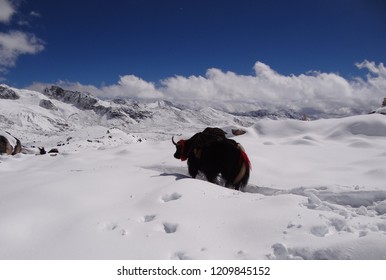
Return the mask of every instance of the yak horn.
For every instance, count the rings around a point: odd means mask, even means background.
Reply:
[[[177,144],[174,140],[174,136],[172,136],[172,142],[174,145],[178,145]]]

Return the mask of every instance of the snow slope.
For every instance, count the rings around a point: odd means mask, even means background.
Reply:
[[[90,125],[87,129],[79,130],[75,127],[71,130],[48,137],[41,136],[40,143],[47,146],[62,142],[58,156],[21,155],[0,157],[0,259],[386,259],[386,117],[374,114],[337,119],[311,121],[281,120],[261,120],[248,127],[245,135],[235,137],[246,149],[253,166],[249,185],[243,193],[188,177],[186,163],[173,159],[174,145],[159,133],[159,127],[148,126],[129,133],[116,128]],[[184,137],[194,134],[199,128],[186,126]],[[224,121],[218,124],[228,131],[232,125]],[[170,134],[176,131],[170,125]]]
[[[32,145],[36,141],[40,141],[42,135],[48,137],[62,135],[64,138],[76,131],[93,126],[102,126],[108,128],[117,127],[126,132],[147,133],[147,138],[160,139],[170,139],[172,135],[188,132],[193,129],[198,130],[207,126],[244,125],[250,125],[254,122],[252,117],[236,116],[210,108],[203,108],[199,110],[194,110],[187,108],[181,109],[166,101],[158,101],[143,103],[130,100],[119,100],[105,101],[92,97],[97,103],[93,105],[94,110],[81,108],[80,106],[64,102],[35,91],[11,88],[3,84],[2,88],[12,90],[18,95],[20,99],[0,99],[0,129],[8,131],[19,138],[24,145]],[[51,102],[54,109],[48,109],[39,105],[44,101]],[[89,104],[86,108],[93,107]],[[76,92],[67,92],[71,94]],[[152,134],[148,133],[150,129]]]

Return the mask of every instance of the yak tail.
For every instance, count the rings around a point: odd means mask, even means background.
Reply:
[[[243,161],[247,166],[248,169],[252,169],[252,166],[248,156],[245,151],[244,147],[240,144],[238,144],[238,148],[240,149],[241,153],[241,157]]]
[[[239,144],[238,145],[239,150],[240,148],[241,156],[241,160],[242,162],[240,170],[233,182],[237,190],[246,186],[248,182],[251,168],[252,168],[251,163],[243,147]]]
[[[252,166],[248,156],[243,149],[242,151],[241,149],[241,154],[242,158],[248,169],[252,169]]]

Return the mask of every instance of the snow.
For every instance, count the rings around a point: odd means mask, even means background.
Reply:
[[[375,112],[377,113],[386,115],[386,106],[382,106],[384,107],[378,108]]]
[[[310,121],[260,119],[245,129],[248,133],[233,138],[243,145],[252,163],[250,183],[242,193],[209,183],[202,179],[193,179],[188,176],[186,163],[173,159],[174,148],[169,136],[177,130],[169,124],[169,131],[162,135],[158,126],[141,128],[134,132],[93,124],[61,131],[50,126],[47,135],[33,134],[35,144],[49,149],[59,144],[59,155],[48,155],[19,154],[15,156],[0,156],[0,259],[386,259],[386,154],[385,150],[386,118],[380,114]],[[188,137],[196,133],[198,128],[187,125],[183,136]],[[39,107],[34,108],[27,104],[29,111],[52,114]],[[230,127],[224,118],[218,124],[227,131]],[[12,134],[18,138],[17,129],[13,128]],[[31,128],[21,126],[19,131],[26,129],[31,132]],[[63,114],[75,109],[69,106]],[[58,108],[69,105],[57,103]],[[165,119],[162,127],[168,127]],[[224,116],[211,112],[220,118]]]

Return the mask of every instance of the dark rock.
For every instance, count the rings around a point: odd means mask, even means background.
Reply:
[[[126,104],[126,100],[118,98],[116,99],[115,99],[111,102],[114,102],[116,104],[125,105]]]
[[[246,133],[246,131],[242,129],[232,129],[232,134],[236,136],[242,135]]]
[[[6,99],[15,100],[20,98],[18,94],[14,91],[6,87],[2,86],[0,86],[0,99]]]
[[[75,106],[80,109],[85,110],[93,110],[97,114],[101,116],[106,116],[107,119],[122,119],[129,118],[137,120],[140,120],[152,117],[152,111],[142,110],[138,104],[134,101],[129,102],[129,101],[122,99],[116,99],[111,102],[117,106],[105,106],[98,104],[98,99],[87,93],[74,91],[65,90],[57,86],[52,86],[49,88],[44,89],[43,94],[49,97]]]
[[[50,110],[58,110],[56,106],[49,100],[43,100],[45,99],[41,100],[40,99],[39,105],[40,107]]]
[[[120,118],[125,117],[125,114],[120,110],[116,108],[108,108],[108,112],[107,110],[106,115],[107,119]]]
[[[20,153],[22,149],[22,148],[20,140],[15,137],[12,136],[12,135],[5,131],[0,131],[0,154],[14,155]],[[16,145],[14,146],[10,143],[16,143]]]
[[[247,112],[233,113],[233,115],[240,116],[245,116],[257,118],[261,118],[280,119],[294,119],[303,120],[305,114],[301,114],[292,110],[284,110],[272,111],[265,109],[259,109],[261,110],[251,111]]]
[[[51,150],[47,153],[59,153],[59,152],[57,148],[54,148],[50,149]]]
[[[149,118],[152,116],[152,112],[144,110],[134,109],[130,107],[123,107],[122,110],[131,118],[137,120],[142,120],[148,118]]]
[[[93,109],[94,111],[94,112],[101,116],[106,116],[107,119],[120,118],[125,117],[125,114],[118,108],[107,107],[100,105],[96,106],[95,105]]]
[[[107,114],[107,113],[111,108],[100,105],[96,105],[98,106],[94,106],[93,110],[95,110],[93,111],[99,115],[103,116],[103,115]]]
[[[10,144],[8,140],[5,136],[0,135],[0,154],[4,154],[11,155],[13,150],[13,148]]]
[[[75,106],[80,109],[86,110],[90,110],[94,109],[94,106],[98,101],[99,100],[91,95],[92,94],[81,92],[65,90],[57,86],[51,86],[51,88],[48,88],[44,89],[43,94],[51,98],[53,98]]]

